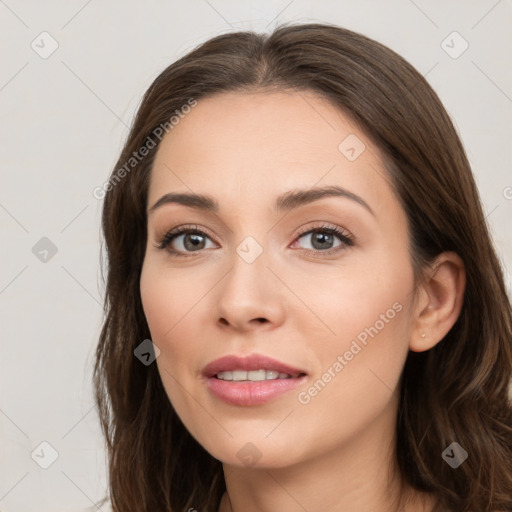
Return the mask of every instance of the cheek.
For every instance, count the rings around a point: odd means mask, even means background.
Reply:
[[[310,347],[311,355],[316,355],[324,367],[315,369],[323,373],[335,362],[337,357],[346,353],[349,365],[355,367],[364,366],[364,372],[371,375],[369,368],[375,367],[389,375],[385,368],[392,372],[392,381],[400,371],[403,358],[408,349],[408,332],[411,312],[409,307],[413,285],[413,273],[406,246],[394,250],[383,242],[369,249],[358,252],[346,259],[346,263],[334,272],[328,267],[313,276],[303,272],[297,272],[295,283],[302,283],[297,290],[304,302],[315,315],[308,314],[309,324],[317,327],[321,343]]]
[[[190,319],[193,314],[193,307],[204,297],[208,290],[205,280],[200,277],[195,277],[190,273],[165,268],[165,265],[156,265],[150,261],[143,266],[140,282],[140,289],[143,308],[154,342],[158,341],[165,345],[175,337],[175,333],[190,326]]]
[[[192,370],[196,364],[197,354],[201,352],[201,347],[197,345],[201,339],[198,322],[194,320],[194,307],[200,306],[200,301],[207,291],[205,280],[185,278],[186,272],[173,272],[172,270],[145,263],[141,274],[140,287],[142,304],[153,342],[160,350],[160,354],[156,361],[163,385],[169,399],[181,419],[187,421],[189,411],[194,409],[194,401],[184,390],[193,389],[195,384]],[[199,288],[202,282],[203,289]]]
[[[393,302],[397,295],[382,296],[369,307],[367,301],[364,306],[356,302],[352,304],[352,316],[338,318],[337,329],[344,334],[335,339],[325,340],[314,352],[319,363],[315,370],[314,378],[296,396],[297,409],[296,420],[301,426],[301,438],[306,439],[309,433],[315,439],[314,444],[318,450],[330,450],[333,444],[348,443],[369,425],[379,424],[382,418],[390,418],[385,424],[393,423],[392,417],[396,412],[398,396],[398,384],[407,353],[406,335],[408,322],[406,305],[401,300]],[[380,319],[380,314],[384,314],[389,323]],[[322,418],[320,427],[318,418]]]
[[[202,327],[194,315],[201,306],[201,302],[208,290],[205,280],[186,278],[186,272],[174,272],[170,269],[161,268],[156,265],[152,266],[149,264],[143,268],[140,282],[141,300],[153,343],[159,348],[160,354],[156,361],[166,391],[175,408],[182,398],[180,394],[180,384],[189,390],[194,376],[193,370],[197,365],[197,354],[201,352],[201,347],[197,345],[204,338],[199,331]]]
[[[394,396],[408,351],[408,339],[410,326],[411,308],[412,270],[408,263],[397,259],[392,263],[383,259],[376,259],[373,266],[368,265],[365,273],[361,265],[361,272],[347,275],[336,283],[336,291],[331,291],[328,298],[324,296],[323,319],[337,335],[326,336],[313,352],[320,363],[315,372],[316,377],[299,400],[309,410],[311,417],[321,413],[331,425],[338,425],[341,417],[349,431],[372,420],[386,409]]]
[[[144,312],[153,341],[161,351],[158,362],[165,362],[165,366],[177,374],[188,376],[192,373],[187,363],[194,361],[197,367],[197,354],[202,354],[207,343],[207,329],[213,325],[214,319],[211,315],[212,310],[208,302],[219,278],[219,269],[213,270],[209,265],[174,268],[155,258],[150,257],[145,260],[141,273],[140,284],[141,299]]]
[[[385,339],[386,343],[373,343],[375,351],[381,351],[381,356],[394,345],[396,349],[403,344],[406,337],[403,325],[409,314],[407,309],[413,282],[412,270],[406,251],[402,253],[380,250],[376,250],[365,253],[355,253],[338,267],[330,266],[320,267],[314,272],[307,268],[298,268],[289,272],[286,277],[288,282],[293,284],[293,290],[303,303],[303,315],[297,315],[297,319],[301,324],[301,332],[308,331],[302,339],[307,340],[320,339],[323,343],[319,346],[314,344],[310,345],[316,354],[323,353],[322,347],[332,347],[342,353],[350,348],[351,341],[358,337],[363,344],[373,339],[377,340]],[[332,351],[327,350],[328,355],[332,358]]]

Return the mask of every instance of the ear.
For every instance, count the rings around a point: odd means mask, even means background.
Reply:
[[[414,312],[413,327],[410,338],[409,349],[415,352],[421,352],[430,349],[443,339],[455,323],[460,313],[462,307],[466,282],[465,266],[461,258],[454,252],[443,252],[435,259],[431,268],[427,272],[426,278],[419,288]]]

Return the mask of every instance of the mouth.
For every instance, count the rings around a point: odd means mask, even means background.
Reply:
[[[247,380],[254,381],[271,380],[287,378],[296,378],[302,375],[306,375],[307,371],[301,368],[294,367],[278,360],[259,354],[254,354],[247,356],[228,355],[215,360],[210,363],[203,369],[202,374],[208,378],[216,377],[222,380],[240,381]]]
[[[202,372],[206,380],[208,389],[217,398],[231,405],[244,406],[260,405],[276,398],[300,385],[307,378],[308,374],[304,369],[298,368],[265,356],[256,354],[247,357],[227,356],[216,360],[206,366]]]

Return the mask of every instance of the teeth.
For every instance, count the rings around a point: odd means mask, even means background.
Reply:
[[[248,377],[247,371],[241,371],[237,370],[232,372],[232,380],[237,381],[247,380],[247,375]]]
[[[261,381],[266,379],[266,374],[265,370],[257,370],[255,371],[251,371],[247,372],[247,379],[251,381]]]
[[[256,381],[271,380],[291,378],[292,376],[285,373],[281,373],[277,371],[260,369],[260,370],[247,371],[241,370],[228,371],[220,372],[216,375],[218,379],[229,381]]]

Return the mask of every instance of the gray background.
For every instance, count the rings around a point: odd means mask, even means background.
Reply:
[[[365,34],[396,50],[426,76],[456,123],[474,171],[495,242],[505,268],[512,269],[512,177],[511,170],[512,98],[512,4],[511,0],[445,1],[408,0],[380,1],[249,1],[219,0],[161,1],[81,0],[48,2],[0,0],[0,53],[1,164],[0,215],[3,244],[0,272],[0,303],[2,318],[0,432],[0,510],[4,512],[47,512],[98,510],[94,505],[106,492],[105,455],[92,397],[91,369],[102,317],[102,292],[99,261],[101,200],[94,198],[92,190],[106,181],[118,155],[140,98],[153,79],[170,63],[207,38],[236,29],[268,31],[281,21],[328,21]],[[511,288],[510,275],[507,271],[507,287]]]

